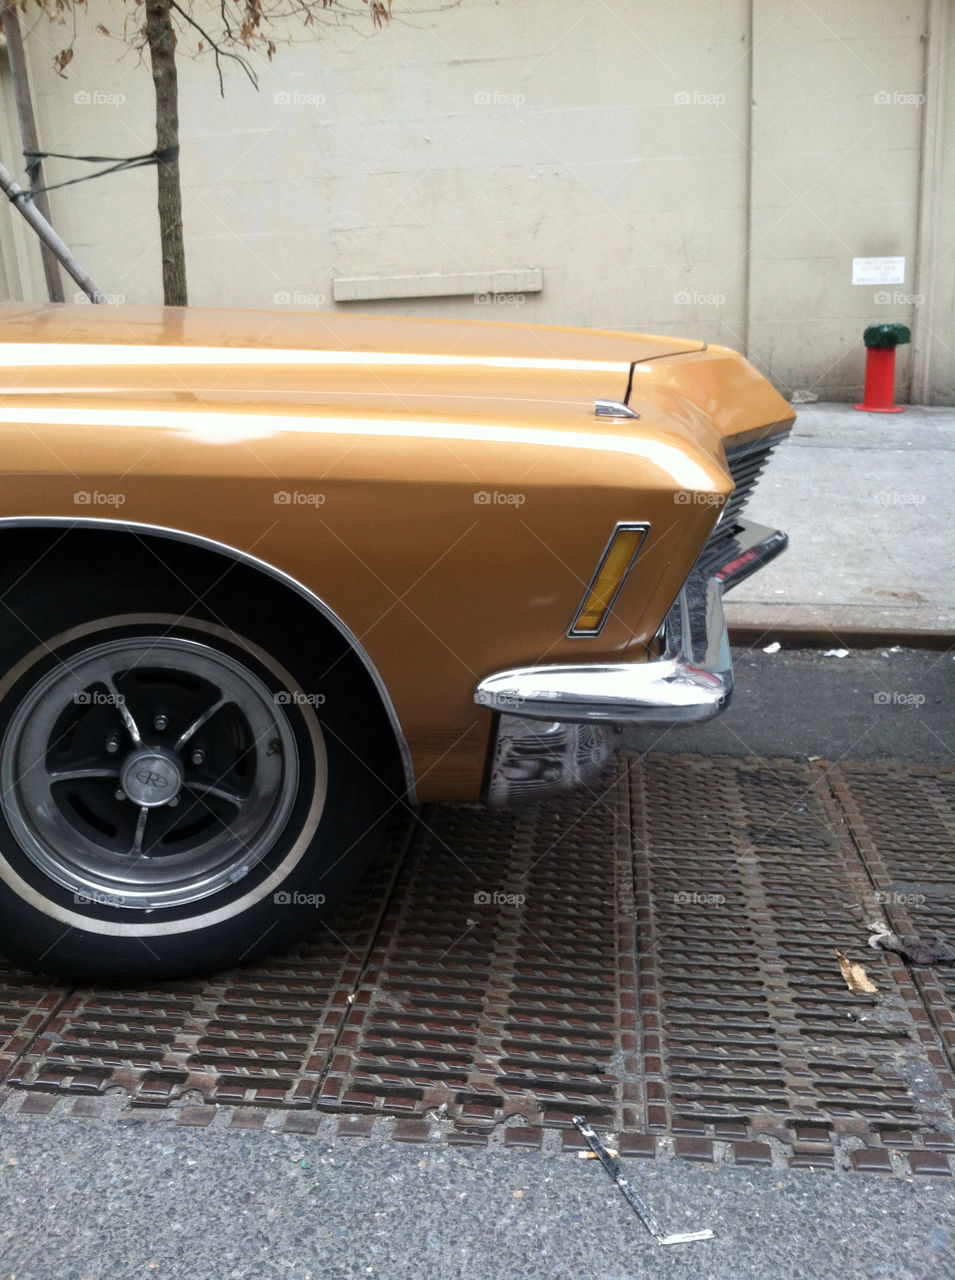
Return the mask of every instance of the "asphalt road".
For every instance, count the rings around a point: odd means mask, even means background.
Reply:
[[[782,649],[771,655],[758,648],[733,650],[735,687],[731,706],[712,722],[683,729],[630,730],[623,736],[627,749],[746,756],[870,760],[896,759],[916,763],[951,765],[954,757],[955,652],[853,649],[844,657],[826,657],[824,651]]]

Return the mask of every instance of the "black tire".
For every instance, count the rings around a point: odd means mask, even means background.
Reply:
[[[250,600],[249,583],[238,574],[233,585],[192,594],[171,573],[133,563],[123,573],[110,555],[111,573],[77,573],[63,566],[31,576],[3,597],[7,615],[0,619],[0,947],[16,963],[67,978],[120,982],[193,976],[244,963],[285,946],[329,915],[378,847],[394,799],[355,734],[345,661],[339,664],[332,692],[313,688],[327,664],[315,665],[316,637],[279,623],[274,599]],[[183,725],[201,720],[205,703],[219,708],[182,747]]]

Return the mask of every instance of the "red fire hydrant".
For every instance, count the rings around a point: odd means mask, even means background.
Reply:
[[[899,323],[886,323],[868,326],[864,332],[864,341],[866,348],[866,369],[863,402],[852,406],[858,410],[883,413],[895,413],[903,411],[903,406],[894,405],[895,365],[896,346],[907,344],[911,341],[910,328]]]

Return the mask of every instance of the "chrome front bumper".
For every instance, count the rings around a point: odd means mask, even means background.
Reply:
[[[640,724],[687,724],[706,720],[718,714],[729,702],[733,686],[732,666],[721,595],[780,554],[789,542],[784,533],[741,521],[730,538],[723,540],[725,559],[715,566],[704,561],[690,575],[663,623],[663,656],[643,663],[557,665],[519,668],[488,676],[476,686],[475,702],[499,714],[486,786],[487,802],[497,807],[580,784],[597,773],[612,751],[605,727]]]

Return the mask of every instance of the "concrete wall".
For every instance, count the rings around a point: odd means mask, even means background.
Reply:
[[[376,34],[361,18],[280,47],[273,63],[259,66],[260,92],[228,66],[224,101],[208,58],[180,60],[182,156],[190,298],[196,304],[348,309],[631,328],[707,338],[745,350],[785,393],[808,389],[823,398],[853,399],[861,392],[865,324],[896,319],[913,327],[913,346],[900,354],[900,394],[938,403],[953,401],[955,94],[951,87],[951,0],[685,0],[608,0],[595,7],[573,0],[395,0],[395,22]],[[24,25],[42,139],[52,151],[127,155],[153,146],[151,79],[137,56],[91,30],[79,38],[65,81],[51,66],[68,33],[32,16]],[[54,220],[105,291],[128,301],[160,300],[153,171],[141,170],[53,193]],[[44,297],[38,253],[8,217],[0,227],[1,284],[11,296]],[[905,256],[905,283],[882,288],[852,286],[853,257]],[[1,154],[12,169],[17,152],[8,73],[0,63]],[[118,30],[128,9],[115,0],[98,0],[96,20]],[[85,168],[51,160],[46,180],[69,178]]]

